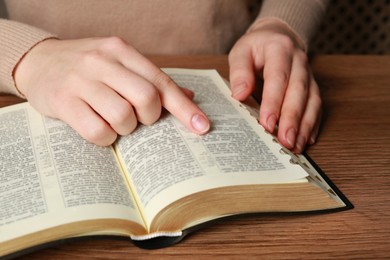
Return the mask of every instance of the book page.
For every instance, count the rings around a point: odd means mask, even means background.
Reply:
[[[142,224],[142,220],[136,210],[134,201],[130,195],[126,181],[117,162],[112,147],[99,147],[85,141],[73,130],[63,122],[42,116],[30,107],[28,103],[2,108],[0,115],[0,159],[0,243],[4,241],[47,228],[67,223],[92,219],[126,219]]]
[[[178,199],[199,191],[231,185],[264,184],[294,181],[304,179],[308,174],[298,166],[290,164],[290,157],[280,153],[281,146],[274,142],[272,136],[265,131],[241,104],[231,98],[230,91],[223,80],[215,71],[185,70],[166,69],[165,71],[181,86],[190,89],[195,92],[195,101],[212,121],[212,129],[208,134],[201,136],[196,135],[190,132],[171,115],[164,113],[161,119],[152,126],[140,126],[129,136],[120,138],[117,144],[116,149],[134,188],[137,192],[137,199],[148,222],[163,208],[167,205]]]

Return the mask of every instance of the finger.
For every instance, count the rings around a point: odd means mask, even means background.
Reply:
[[[157,121],[161,113],[161,103],[158,91],[152,84],[141,76],[137,74],[125,67],[120,62],[110,57],[102,56],[94,60],[94,70],[87,76],[94,81],[98,80],[111,88],[131,104],[127,105],[121,102],[122,108],[117,112],[123,114],[117,114],[127,117],[131,117],[130,113],[133,106],[138,121],[146,125],[149,125]],[[112,118],[115,122],[118,119]],[[119,126],[121,123],[117,122]]]
[[[246,48],[241,47],[239,48],[233,48],[229,54],[230,80],[231,89],[233,98],[243,101],[250,96],[254,89],[255,81],[255,72],[254,63],[250,47]]]
[[[301,125],[297,137],[297,141],[293,151],[296,153],[302,153],[305,148],[306,144],[314,143],[315,139],[313,140],[317,135],[321,119],[321,101],[318,94],[311,94],[308,100],[306,109],[302,119]]]
[[[205,134],[210,128],[210,123],[207,117],[200,108],[191,101],[182,90],[172,79],[139,53],[135,50],[129,51],[128,50],[123,52],[121,56],[117,57],[128,69],[141,76],[157,88],[160,98],[162,106],[164,107],[173,115],[188,129],[197,134]]]
[[[275,129],[276,124],[280,116],[282,105],[290,76],[292,61],[291,54],[276,44],[276,46],[270,45],[264,52],[265,58],[265,62],[263,75],[264,81],[262,99],[260,110],[260,122],[271,134]]]
[[[298,132],[303,114],[307,105],[309,82],[309,77],[306,57],[304,53],[300,54],[296,54],[294,58],[289,81],[282,107],[279,123],[278,136],[282,143],[282,144],[291,149],[295,146]]]
[[[294,152],[301,153],[304,149],[307,143],[310,143],[313,136],[311,135],[315,134],[315,138],[318,132],[321,116],[321,102],[318,85],[312,78],[310,81],[310,85],[306,107],[302,118],[297,137],[296,146],[295,144]]]
[[[94,82],[88,81],[83,82],[83,87],[81,91],[81,97],[85,102],[91,106],[93,110],[97,112],[105,121],[109,123],[112,128],[120,135],[125,135],[129,134],[136,128],[137,124],[137,118],[131,104],[111,88],[104,84],[95,80]]]
[[[161,114],[161,106],[162,106],[159,93],[157,89],[151,83],[135,73],[132,72],[118,64],[117,73],[117,77],[110,77],[105,80],[106,84],[110,84],[113,88],[127,100],[129,101],[134,108],[138,121],[146,125],[152,124],[158,120]]]
[[[115,141],[117,137],[117,133],[87,104],[83,100],[75,98],[71,98],[63,102],[59,108],[58,112],[61,119],[72,127],[76,131],[85,139],[90,142],[96,144],[100,146],[106,146],[111,145]]]
[[[191,100],[173,80],[161,71],[156,71],[157,75],[150,79],[159,91],[163,107],[164,107],[180,121],[188,129],[195,133],[199,134],[203,134],[209,131],[210,127],[210,123],[207,117],[202,110],[191,101]]]
[[[310,94],[311,99],[313,99],[315,103],[315,109],[317,109],[317,116],[316,121],[312,130],[310,134],[310,138],[308,142],[310,144],[314,144],[316,141],[319,131],[322,119],[322,98],[321,100],[320,90],[318,85],[314,78],[313,74],[311,72],[310,77],[311,77]]]
[[[180,87],[183,92],[189,99],[193,100],[194,96],[195,98],[195,93],[192,91],[186,88],[182,87]]]
[[[312,145],[313,144],[316,142],[318,135],[322,119],[322,109],[320,109],[320,113],[319,114],[315,125],[311,133],[310,138],[308,142],[308,144]]]

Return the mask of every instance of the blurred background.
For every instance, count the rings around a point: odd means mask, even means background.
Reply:
[[[321,27],[319,29],[317,34],[312,41],[310,48],[310,54],[390,54],[390,0],[345,0],[341,1],[333,0],[330,5]],[[6,12],[3,1],[0,1],[0,17],[6,17]]]
[[[310,49],[312,53],[319,54],[390,54],[390,0],[345,0],[341,1],[333,0],[328,8],[327,13],[320,28],[311,43]]]

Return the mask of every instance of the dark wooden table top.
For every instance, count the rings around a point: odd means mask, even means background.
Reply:
[[[308,148],[307,152],[356,207],[352,210],[328,214],[287,216],[269,215],[246,217],[230,220],[226,220],[192,234],[173,247],[155,250],[143,250],[126,241],[106,238],[95,240],[89,239],[65,244],[26,255],[24,259],[80,259],[85,258],[110,259],[165,258],[209,258],[311,259],[315,258],[344,259],[358,258],[363,259],[390,258],[390,56],[316,56],[312,61],[314,73],[321,88],[324,105],[324,116],[320,135],[316,144]],[[216,68],[224,77],[228,78],[227,56],[207,56],[165,57],[150,57],[159,67]],[[12,96],[0,95],[0,107],[22,101]]]

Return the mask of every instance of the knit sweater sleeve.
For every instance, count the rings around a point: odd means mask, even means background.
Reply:
[[[0,92],[4,93],[8,93],[20,96],[23,96],[17,89],[13,76],[16,66],[26,53],[38,43],[46,39],[55,37],[54,35],[37,28],[28,25],[13,21],[4,19],[0,19]]]
[[[259,14],[257,18],[250,28],[254,28],[264,22],[274,19],[278,20],[286,24],[297,36],[300,43],[305,50],[308,50],[309,41],[314,35],[319,26],[328,6],[329,0],[264,0]]]

